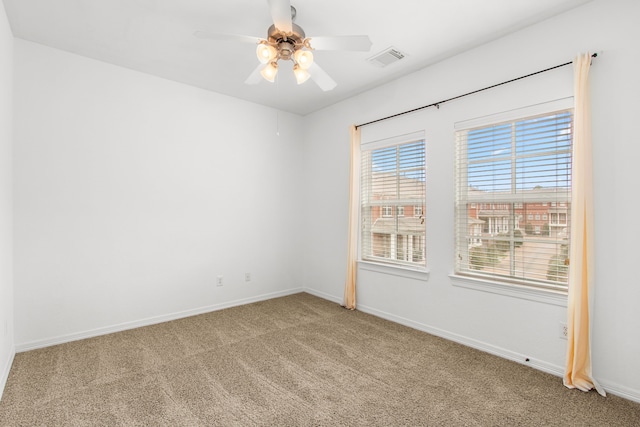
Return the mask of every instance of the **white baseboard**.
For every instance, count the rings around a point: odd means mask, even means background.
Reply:
[[[370,307],[358,303],[357,310],[418,330],[452,341],[510,360],[523,364],[554,375],[562,377],[564,371],[562,367],[540,360],[536,360],[524,355],[473,339],[456,334],[399,316]],[[312,289],[306,288],[303,291],[321,298],[341,304],[343,299],[320,291]]]
[[[338,304],[342,304],[343,302],[342,298],[340,297],[336,297],[332,295],[319,291],[313,289],[305,288],[303,291],[306,293],[313,295],[326,300],[334,302]]]
[[[470,338],[455,334],[398,316],[388,313],[366,306],[358,305],[358,310],[434,335],[473,348],[519,363],[562,378],[564,374],[564,367],[552,364],[544,361],[533,359],[527,356]],[[640,403],[640,391],[613,383],[604,381],[599,381],[606,392],[626,399]],[[312,293],[308,289],[306,292]]]
[[[51,346],[108,334],[165,322],[233,307],[290,295],[306,291],[302,288],[295,288],[287,290],[259,295],[253,297],[235,300],[226,302],[168,314],[138,320],[90,330],[44,339],[16,344],[15,352],[23,352]]]
[[[467,337],[456,334],[399,316],[376,309],[358,304],[357,309],[363,312],[418,330],[486,352],[508,360],[514,361],[539,370],[556,376],[562,378],[564,374],[564,367],[549,363],[545,361],[533,359],[524,355]],[[605,381],[599,381],[606,392],[632,401],[640,403],[640,391],[614,383]],[[313,289],[305,288],[304,292],[308,293],[327,300],[342,304],[342,298],[338,297],[319,291]]]
[[[477,340],[440,329],[395,315],[362,305],[358,305],[358,310],[422,331],[478,350],[529,366],[547,373],[561,377],[564,371],[562,367],[544,361],[533,359],[529,356],[521,354]]]
[[[309,288],[297,288],[289,290],[260,295],[248,298],[221,303],[184,311],[120,324],[62,336],[19,344],[12,348],[10,358],[0,373],[0,400],[4,390],[14,358],[16,352],[22,352],[78,340],[141,327],[233,307],[304,292],[338,304],[342,304],[342,298]],[[473,348],[532,367],[539,370],[559,377],[563,376],[564,368],[544,361],[532,359],[524,355],[470,338],[466,337],[366,306],[358,305],[357,310],[418,330]],[[640,403],[640,391],[629,388],[615,383],[599,381],[603,388],[609,393],[633,401]]]
[[[604,388],[606,392],[635,402],[640,403],[640,391],[629,388],[615,383],[603,381],[599,381],[600,385]]]
[[[5,365],[0,372],[0,400],[1,400],[6,386],[10,371],[12,366],[16,351],[13,345],[10,350],[10,356]]]

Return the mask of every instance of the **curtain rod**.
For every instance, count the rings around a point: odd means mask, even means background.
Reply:
[[[402,112],[368,122],[354,126],[356,129],[365,126],[375,123],[407,114],[431,107],[439,108],[441,104],[477,93],[516,81],[559,68],[572,64],[573,60],[565,63],[532,73],[509,80],[489,86],[450,98],[427,105]],[[590,56],[594,58],[599,55],[595,53]]]

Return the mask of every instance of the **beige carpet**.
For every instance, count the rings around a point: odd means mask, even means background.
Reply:
[[[640,426],[640,405],[614,396],[603,398],[596,394],[564,389],[561,379],[376,317],[346,310],[335,304],[304,293],[180,320],[28,352],[17,354],[0,407],[0,426],[234,426],[271,425],[275,426],[402,425],[492,426],[545,425],[570,426]]]

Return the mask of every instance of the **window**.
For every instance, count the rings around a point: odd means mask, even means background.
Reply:
[[[456,274],[497,282],[517,284],[556,290],[567,290],[569,236],[566,231],[570,207],[572,121],[572,110],[562,110],[523,118],[478,126],[457,127],[456,136]],[[472,203],[500,203],[507,207],[498,211],[477,213],[469,208]],[[532,218],[540,219],[541,212],[527,213],[532,209],[540,210],[540,205],[552,210],[549,223],[531,223]],[[524,224],[519,220],[520,214],[516,209],[524,210],[527,220]],[[563,208],[554,208],[556,201]]]
[[[425,268],[426,264],[425,252],[426,248],[425,232],[426,228],[423,212],[425,204],[426,178],[425,143],[422,134],[412,134],[410,138],[394,138],[390,144],[381,141],[362,145],[361,192],[361,240],[360,255],[362,260],[379,262],[399,266]],[[413,206],[414,216],[404,216],[406,206]],[[381,215],[375,215],[381,208]],[[397,215],[392,215],[394,208]]]

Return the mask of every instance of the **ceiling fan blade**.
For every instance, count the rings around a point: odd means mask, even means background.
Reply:
[[[368,51],[371,49],[372,43],[369,37],[365,35],[350,35],[346,36],[328,36],[310,37],[308,38],[310,46],[314,49],[319,50],[331,50],[354,51]]]
[[[335,88],[337,84],[323,69],[314,62],[309,68],[310,78],[324,91],[329,91]]]
[[[290,1],[288,0],[267,0],[268,2],[274,24],[276,28],[283,32],[288,33],[292,31],[292,15]]]
[[[204,39],[209,39],[213,40],[234,42],[247,43],[251,43],[258,44],[262,39],[258,37],[251,36],[245,35],[227,34],[223,33],[215,33],[204,31],[199,30],[194,32],[194,36]]]
[[[261,74],[260,73],[262,69],[265,65],[263,64],[259,64],[255,70],[251,73],[245,81],[245,84],[252,85],[254,85],[260,83],[263,79]]]

